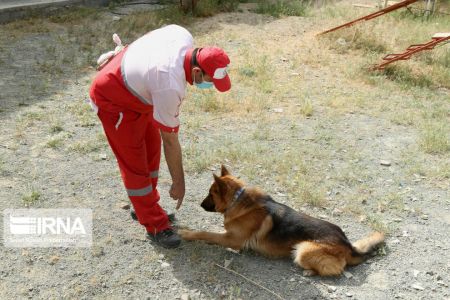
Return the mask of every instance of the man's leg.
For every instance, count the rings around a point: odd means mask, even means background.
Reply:
[[[147,232],[154,236],[170,228],[170,226],[167,215],[164,211],[158,204],[159,196],[157,191],[153,189],[153,185],[147,161],[147,154],[146,135],[148,120],[148,114],[141,114],[130,111],[126,111],[119,113],[111,113],[100,110],[98,114],[103,126],[110,145],[117,159],[121,173],[123,181],[129,197],[136,211],[137,216],[141,224],[146,227]],[[164,245],[164,240],[156,240],[164,246],[174,247],[173,243],[169,245]]]
[[[159,193],[157,189],[157,185],[159,176],[159,170],[161,154],[161,138],[160,134],[159,129],[153,126],[153,117],[151,113],[149,115],[145,140],[146,144],[147,156],[147,162],[150,174],[153,189],[156,193],[158,199],[160,199]],[[134,220],[138,220],[135,210],[132,205],[130,212],[131,216]],[[169,222],[174,223],[175,221],[175,214],[172,213],[168,215]]]

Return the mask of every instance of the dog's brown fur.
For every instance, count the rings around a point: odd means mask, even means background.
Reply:
[[[336,225],[295,211],[291,208],[277,202],[258,188],[245,188],[244,192],[235,200],[235,194],[244,187],[244,182],[231,175],[223,165],[220,178],[214,174],[214,182],[211,187],[208,195],[201,204],[205,210],[218,212],[224,215],[225,233],[200,232],[185,230],[177,231],[184,240],[200,240],[238,250],[243,249],[251,249],[264,255],[272,257],[294,257],[294,262],[303,268],[309,271],[311,275],[316,274],[323,276],[336,276],[342,273],[346,265],[355,265],[361,263],[376,246],[384,241],[384,235],[376,231],[369,236],[352,244],[348,240],[343,231]]]

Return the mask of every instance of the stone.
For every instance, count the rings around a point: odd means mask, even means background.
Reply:
[[[48,263],[51,265],[53,265],[57,263],[60,259],[60,257],[58,256],[52,256],[48,259]]]
[[[416,283],[417,284],[413,284],[412,287],[413,288],[417,290],[423,291],[424,289],[422,286]]]
[[[230,267],[229,266],[233,260],[234,259],[228,259],[230,260],[225,259],[224,262],[224,267],[226,268]]]
[[[344,271],[343,274],[347,279],[349,279],[353,277],[353,276],[350,272]]]
[[[380,165],[385,166],[391,166],[391,162],[387,160],[380,160]]]
[[[124,202],[120,202],[118,205],[119,208],[126,210],[130,209],[130,203]]]

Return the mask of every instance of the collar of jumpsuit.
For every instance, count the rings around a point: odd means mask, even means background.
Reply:
[[[207,47],[203,48],[199,48],[196,52],[196,59],[199,66],[206,74],[212,78],[212,81],[217,90],[221,92],[227,92],[231,87],[231,82],[227,72],[227,67],[230,62],[229,58],[225,52],[221,48],[215,47]],[[187,82],[188,82],[192,85],[194,81],[192,77],[192,66],[191,62],[193,53],[195,49],[189,49],[186,53],[184,64],[185,73]]]

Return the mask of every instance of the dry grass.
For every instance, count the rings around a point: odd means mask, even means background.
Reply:
[[[98,132],[95,136],[91,136],[80,141],[77,141],[73,143],[69,146],[68,151],[75,152],[81,154],[86,154],[99,151],[102,149],[106,149],[107,147],[107,143],[106,138],[103,132]]]

